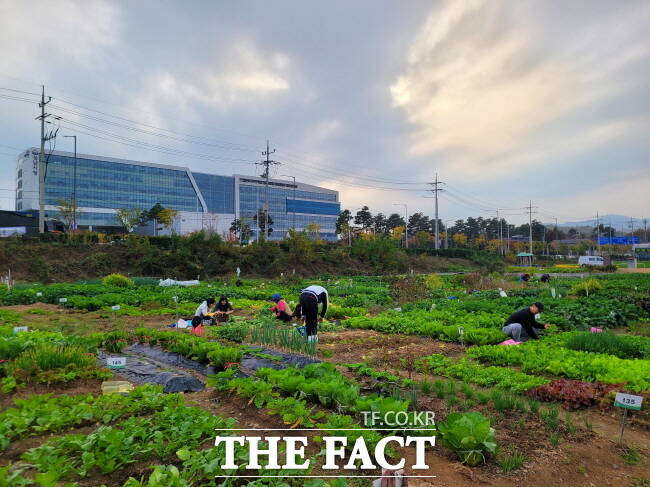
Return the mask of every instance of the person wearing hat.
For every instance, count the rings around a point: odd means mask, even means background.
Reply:
[[[502,331],[514,340],[520,342],[526,341],[529,339],[538,339],[539,335],[537,334],[536,329],[546,329],[550,325],[538,323],[537,319],[543,311],[544,307],[543,303],[539,302],[535,302],[530,306],[517,311],[511,315],[505,322]]]
[[[277,318],[286,323],[289,323],[292,319],[292,314],[290,309],[288,305],[279,293],[276,293],[271,296],[271,300],[276,303],[270,310],[275,313],[276,317]]]

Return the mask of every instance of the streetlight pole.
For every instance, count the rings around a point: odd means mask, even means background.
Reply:
[[[63,136],[66,138],[74,138],[74,158],[73,181],[72,203],[73,205],[73,230],[77,230],[77,218],[76,220],[77,212],[77,199],[76,195],[77,175],[77,135],[71,135],[69,136]]]
[[[293,219],[293,223],[292,228],[295,232],[296,222],[296,213],[295,209],[296,199],[296,181],[295,176],[285,175],[280,175],[283,177],[289,177],[293,179],[293,198],[294,204]]]
[[[408,249],[408,208],[407,204],[393,204],[396,206],[404,206],[405,208],[405,248]]]

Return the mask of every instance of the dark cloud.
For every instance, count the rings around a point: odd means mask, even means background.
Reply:
[[[344,206],[354,208],[366,203],[378,211],[394,212],[393,203],[409,203],[409,209],[432,213],[431,202],[418,193],[378,191],[365,186],[389,186],[388,180],[430,181],[435,173],[469,195],[495,205],[522,206],[531,198],[550,211],[595,212],[603,195],[616,183],[630,195],[624,199],[610,198],[599,207],[604,212],[642,215],[650,144],[646,137],[650,116],[648,59],[650,7],[642,1],[617,4],[610,2],[396,2],[367,0],[355,2],[177,2],[4,2],[0,7],[0,86],[32,91],[45,82],[50,93],[78,104],[159,127],[216,140],[239,151],[160,139],[68,115],[72,120],[158,144],[214,156],[218,161],[168,155],[79,135],[80,152],[188,165],[196,170],[224,173],[257,171],[252,164],[231,164],[232,158],[254,161],[268,136],[284,166],[277,172],[340,189]],[[0,144],[21,147],[38,145],[36,106],[0,99]],[[0,188],[13,188],[13,150],[0,146]],[[479,211],[444,201],[441,213],[450,219]],[[1,207],[8,208],[12,200],[0,199]]]

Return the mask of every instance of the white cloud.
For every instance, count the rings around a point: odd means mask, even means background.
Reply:
[[[582,36],[567,36],[561,52],[544,52],[551,35],[543,26],[530,23],[531,12],[519,11],[514,23],[501,3],[474,0],[469,2],[447,2],[443,8],[433,11],[410,47],[405,70],[390,87],[394,105],[402,110],[412,128],[407,144],[410,154],[416,156],[437,154],[440,166],[467,173],[469,178],[486,179],[501,176],[516,164],[517,170],[528,169],[527,163],[541,163],[552,147],[556,148],[555,156],[578,152],[627,134],[624,129],[635,125],[625,120],[603,120],[586,122],[593,127],[586,130],[580,123],[572,127],[572,133],[554,133],[549,127],[571,117],[579,115],[604,100],[612,98],[627,89],[620,72],[628,66],[648,59],[649,48],[638,43],[641,24],[637,18],[647,16],[647,12],[624,11],[619,20],[630,28],[607,36],[598,36],[598,28],[591,29]],[[542,143],[542,132],[547,136]]]
[[[0,44],[3,48],[0,58],[0,74],[4,74],[32,78],[35,71],[41,76],[53,67],[67,64],[90,67],[100,61],[99,50],[116,45],[120,29],[120,11],[117,4],[101,0],[75,1],[69,0],[62,0],[55,3],[50,2],[10,1],[0,2]]]
[[[286,93],[290,90],[291,63],[288,56],[279,52],[267,51],[247,41],[225,47],[225,52],[218,61],[210,61],[206,64],[198,66],[192,73],[174,71],[170,70],[150,76],[145,91],[151,96],[185,105],[196,103],[208,105],[218,109],[226,109],[258,103],[262,101],[271,101],[276,97]]]

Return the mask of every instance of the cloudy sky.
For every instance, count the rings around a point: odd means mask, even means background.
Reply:
[[[650,1],[602,1],[400,1],[370,0],[314,2],[295,1],[64,1],[0,0],[0,208],[13,209],[15,158],[20,149],[39,145],[38,106],[32,101],[43,83],[53,99],[48,111],[61,117],[59,135],[77,134],[79,152],[188,166],[196,171],[253,174],[267,137],[276,151],[274,159],[283,163],[274,173],[339,190],[343,207],[353,210],[366,203],[374,211],[402,211],[396,204],[433,215],[433,202],[425,190],[436,174],[447,185],[439,203],[441,219],[493,215],[497,207],[513,221],[524,221],[523,208],[532,199],[541,220],[580,220],[599,212],[647,217],[650,195]],[[56,149],[72,150],[71,139],[59,138]]]

